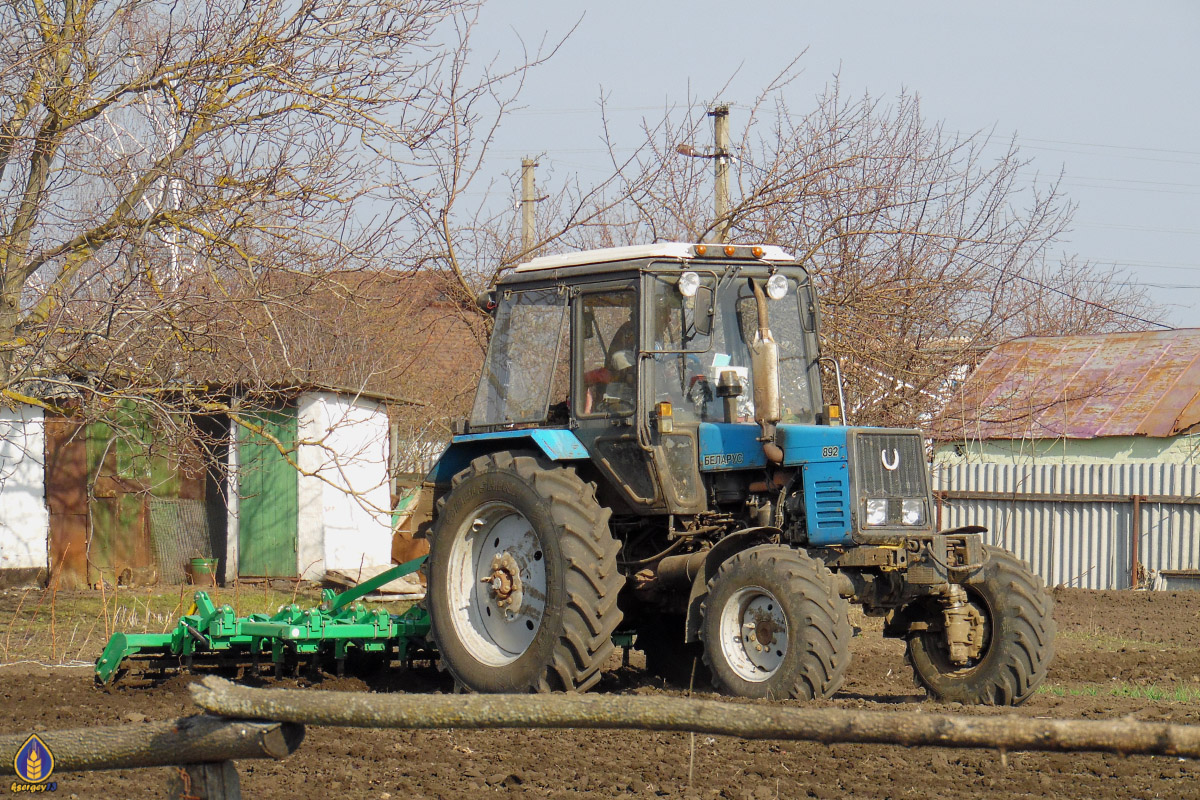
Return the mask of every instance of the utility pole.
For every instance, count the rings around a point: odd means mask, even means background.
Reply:
[[[716,226],[715,231],[715,241],[722,244],[728,240],[730,225],[729,215],[730,207],[729,172],[729,107],[725,105],[717,105],[707,113],[714,119],[714,150],[713,157],[715,168],[715,185],[714,190]]]
[[[522,194],[521,202],[522,212],[522,229],[521,246],[523,255],[527,258],[536,244],[535,231],[535,202],[536,204],[534,177],[537,164],[535,160],[528,158],[523,158],[521,168]]]

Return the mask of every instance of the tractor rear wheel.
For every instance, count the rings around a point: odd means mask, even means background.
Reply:
[[[433,636],[445,666],[464,688],[482,692],[568,691],[587,690],[599,680],[601,668],[613,650],[611,636],[622,616],[616,602],[623,580],[615,562],[619,546],[608,529],[609,511],[598,504],[593,486],[580,479],[575,471],[527,454],[500,452],[475,459],[467,469],[455,476],[450,492],[439,502],[427,568],[429,609]]]
[[[940,701],[990,705],[1019,705],[1031,696],[1044,679],[1053,656],[1056,627],[1052,614],[1053,601],[1040,578],[1032,574],[1024,563],[1005,550],[987,546],[982,582],[965,586],[970,613],[982,622],[982,640],[979,655],[962,665],[950,662],[941,621],[941,609],[937,603],[929,601],[915,616],[936,624],[908,636],[907,656],[918,684],[926,689],[931,697]]]
[[[703,604],[701,629],[705,659],[717,688],[734,696],[779,699],[790,697],[801,699],[829,698],[841,687],[850,658],[851,627],[848,617],[848,602],[837,593],[829,569],[804,553],[781,545],[764,545],[744,550],[723,563],[708,585],[708,595]]]

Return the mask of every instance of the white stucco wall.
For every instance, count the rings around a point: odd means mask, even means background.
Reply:
[[[0,569],[48,568],[49,511],[46,505],[44,480],[45,426],[43,410],[29,405],[11,409],[0,406]]]
[[[226,509],[226,540],[225,574],[224,578],[227,583],[235,582],[239,576],[239,547],[240,525],[239,508],[240,497],[239,490],[239,456],[237,423],[231,421],[230,428],[227,461],[227,485],[225,489]]]
[[[297,460],[302,472],[299,478],[298,570],[303,579],[318,579],[329,569],[355,570],[361,566],[378,566],[391,564],[390,490],[388,476],[388,422],[386,410],[378,402],[329,393],[309,393],[301,396],[298,405],[299,446]]]

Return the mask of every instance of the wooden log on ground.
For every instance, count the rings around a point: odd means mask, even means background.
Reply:
[[[221,716],[198,715],[170,721],[40,732],[38,736],[53,754],[55,772],[188,765],[251,758],[283,758],[296,750],[304,736],[304,726],[286,722],[231,719]],[[0,775],[15,775],[13,757],[29,735],[0,735]]]
[[[910,710],[890,712],[735,703],[668,697],[635,697],[592,694],[576,695],[388,695],[278,689],[251,689],[211,676],[190,687],[196,704],[217,715],[319,725],[409,729],[582,728],[682,731],[754,739],[805,740],[826,743],[844,742],[1031,751],[1094,751],[1200,757],[1200,726],[1138,721],[1128,718],[1104,721],[1039,719],[1006,714],[993,716],[933,713]]]

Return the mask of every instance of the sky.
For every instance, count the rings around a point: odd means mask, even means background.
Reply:
[[[1173,327],[1200,327],[1200,18],[1200,4],[1193,0],[1133,2],[949,2],[945,0],[873,2],[708,2],[492,0],[485,6],[472,44],[479,54],[512,58],[522,42],[530,47],[571,34],[552,60],[529,75],[517,110],[503,123],[490,157],[491,170],[517,173],[523,155],[539,157],[539,178],[577,176],[584,183],[602,178],[606,157],[600,138],[599,99],[603,94],[618,141],[635,142],[641,119],[658,119],[666,108],[719,99],[730,103],[732,137],[739,135],[739,117],[773,77],[802,52],[800,77],[784,93],[796,113],[814,108],[816,96],[839,74],[844,93],[890,99],[903,90],[920,96],[924,116],[962,134],[989,130],[1005,145],[1014,136],[1022,154],[1034,162],[1021,174],[1030,180],[1062,177],[1062,188],[1077,206],[1072,229],[1062,241],[1063,251],[1104,267],[1116,265],[1128,279],[1145,285],[1160,311],[1148,319]]]

